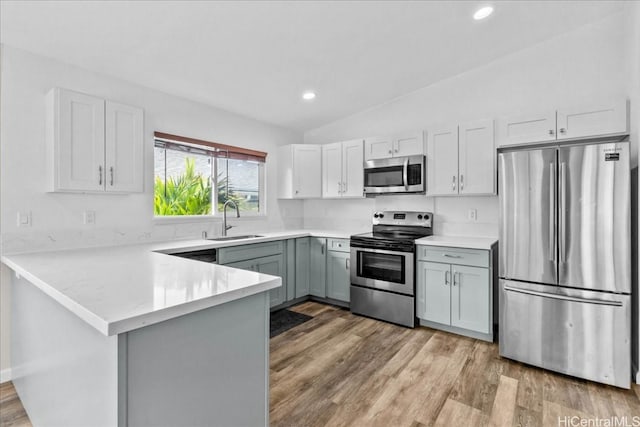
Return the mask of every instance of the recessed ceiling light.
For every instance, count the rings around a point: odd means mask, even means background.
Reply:
[[[316,93],[312,91],[307,91],[303,93],[302,98],[305,100],[312,100],[316,97]]]
[[[481,20],[486,18],[492,14],[493,12],[493,7],[489,6],[486,6],[479,9],[474,13],[473,18],[476,20]]]

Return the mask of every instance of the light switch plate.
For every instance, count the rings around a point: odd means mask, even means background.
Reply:
[[[17,215],[17,226],[20,227],[30,227],[32,224],[32,216],[30,211],[26,211],[24,212],[18,212]]]
[[[475,209],[470,209],[468,212],[468,219],[471,221],[477,221],[477,210]]]

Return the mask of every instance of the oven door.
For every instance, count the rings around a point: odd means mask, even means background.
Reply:
[[[366,161],[364,169],[364,190],[366,194],[373,195],[383,193],[414,193],[425,192],[425,157],[419,155],[384,159],[377,159]]]
[[[350,269],[351,283],[355,285],[389,291],[409,295],[414,295],[414,252],[409,252],[393,251],[367,248],[351,247],[351,265]]]

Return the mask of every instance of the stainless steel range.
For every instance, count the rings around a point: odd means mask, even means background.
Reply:
[[[423,212],[385,211],[373,213],[373,231],[369,233],[353,235],[350,241],[351,312],[362,315],[410,327],[415,327],[415,240],[432,234],[432,214]]]

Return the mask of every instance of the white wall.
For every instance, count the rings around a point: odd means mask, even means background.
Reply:
[[[85,246],[91,246],[185,237],[198,237],[204,229],[212,235],[220,233],[219,219],[194,222],[155,222],[153,218],[153,131],[160,131],[260,150],[268,153],[266,169],[267,183],[267,218],[250,220],[246,218],[229,221],[237,227],[236,232],[273,230],[302,227],[302,201],[278,201],[276,197],[277,167],[276,149],[279,145],[302,142],[302,134],[280,128],[75,67],[2,45],[1,60],[0,139],[1,157],[0,235],[3,253]],[[46,193],[45,122],[45,93],[57,86],[140,107],[145,110],[144,193],[127,195],[63,194]],[[9,367],[8,344],[8,273],[3,265],[0,310],[1,329],[0,334],[0,370]],[[31,211],[34,226],[20,229],[16,226],[17,211]],[[81,225],[83,210],[96,211],[96,226]]]
[[[386,134],[414,129],[427,129],[431,126],[511,115],[518,112],[547,110],[610,96],[629,96],[629,76],[624,65],[631,61],[625,56],[629,35],[629,24],[624,22],[624,14],[618,14],[594,24],[544,42],[530,48],[502,58],[487,65],[450,78],[368,110],[305,133],[305,143],[325,143],[362,137]],[[435,214],[435,232],[441,234],[498,236],[498,197],[479,197],[431,198],[414,196],[406,197],[379,197],[373,200],[332,201],[322,200],[304,201],[305,226],[322,228],[337,225],[349,229],[357,225],[368,229],[372,211],[386,208],[432,210]],[[477,223],[467,219],[467,211],[472,208],[477,209]]]

